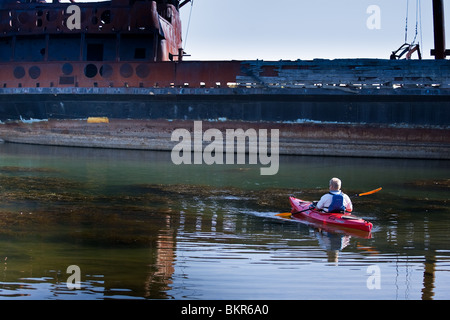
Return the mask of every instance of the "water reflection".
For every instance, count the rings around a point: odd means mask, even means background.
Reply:
[[[342,234],[322,231],[316,230],[315,234],[318,240],[319,244],[322,249],[326,250],[328,258],[328,262],[338,263],[339,252],[349,245],[351,236]]]
[[[0,189],[3,201],[0,205],[0,258],[3,265],[0,277],[0,298],[62,299],[285,299],[339,299],[344,289],[349,299],[445,299],[450,297],[450,255],[448,233],[450,226],[448,202],[449,179],[448,162],[434,162],[293,157],[281,158],[279,176],[262,178],[251,166],[242,171],[238,166],[180,168],[170,163],[170,155],[162,153],[6,145],[0,146]],[[374,223],[373,237],[365,238],[318,228],[298,222],[276,218],[274,214],[289,210],[288,196],[294,194],[313,200],[322,194],[329,178],[338,169],[350,194],[383,186],[383,192],[374,197],[360,198],[355,205],[358,215]],[[69,290],[66,285],[68,265],[80,265],[82,273],[81,290]],[[369,290],[366,285],[370,265],[379,265],[381,272],[381,290]]]
[[[172,282],[171,278],[174,272],[175,256],[175,240],[174,231],[170,228],[171,222],[171,218],[168,214],[166,217],[166,228],[160,231],[157,239],[156,248],[157,252],[155,265],[156,269],[155,272],[150,274],[145,284],[146,292],[145,297],[155,297],[153,293],[155,286],[158,287],[158,295],[162,298],[168,298],[167,293],[170,289]]]

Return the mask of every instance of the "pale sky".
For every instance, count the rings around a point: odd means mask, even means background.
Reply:
[[[193,0],[193,5],[189,4],[180,9],[183,27],[183,36],[185,51],[192,56],[184,59],[195,60],[252,60],[256,59],[271,60],[289,60],[323,58],[329,59],[340,58],[389,58],[390,53],[400,47],[405,42],[405,28],[408,5],[408,26],[407,41],[411,43],[415,36],[416,24],[416,16],[418,21],[418,30],[416,42],[420,42],[423,58],[430,59],[430,49],[434,48],[432,13],[432,0],[277,0]],[[371,5],[379,6],[379,29],[369,29],[366,22],[375,14],[366,12]],[[450,0],[444,1],[446,12],[446,45],[450,49]]]

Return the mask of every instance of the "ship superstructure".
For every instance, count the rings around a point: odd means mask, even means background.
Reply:
[[[0,58],[2,87],[72,87],[116,86],[120,78],[121,85],[136,78],[145,79],[151,73],[147,62],[168,61],[178,61],[182,56],[181,22],[179,15],[179,2],[174,0],[143,1],[113,0],[104,2],[84,3],[61,3],[57,2],[47,3],[36,1],[32,3],[19,3],[15,1],[3,1],[0,7]]]

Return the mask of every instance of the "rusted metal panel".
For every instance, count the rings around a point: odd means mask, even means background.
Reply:
[[[448,104],[450,81],[450,61],[431,61],[360,59],[317,60],[307,61],[180,61],[179,53],[182,49],[181,34],[181,23],[176,1],[140,1],[116,0],[111,2],[89,3],[79,3],[81,10],[81,30],[72,31],[65,28],[64,22],[68,15],[65,10],[69,4],[19,4],[11,2],[3,3],[0,7],[0,29],[4,31],[0,36],[0,88],[63,88],[78,94],[80,88],[176,88],[204,89],[242,88],[253,91],[239,91],[239,94],[268,95],[311,95],[314,89],[323,89],[315,91],[313,95],[360,94],[363,89],[374,96],[403,94],[393,88],[430,88],[429,94],[444,95]],[[210,90],[208,94],[229,94],[222,91]],[[185,91],[195,95],[195,91]]]
[[[6,88],[19,87],[133,87],[194,87],[198,88],[224,86],[231,82],[235,82],[240,66],[240,62],[184,62],[180,63],[172,62],[158,62],[154,63],[144,62],[128,62],[106,61],[91,62],[69,61],[62,64],[57,64],[42,62],[26,62],[13,64],[5,63],[0,64],[0,87]]]
[[[349,86],[360,88],[367,86],[374,86],[381,88],[391,89],[395,86],[398,87],[409,86],[450,88],[450,61],[446,60],[439,61],[427,60],[400,60],[362,59],[337,59],[339,60],[287,61],[246,61],[242,63],[242,71],[237,77],[237,82],[246,86],[261,87],[270,87],[274,86],[291,88],[325,86]]]
[[[393,89],[395,85],[401,87],[425,87],[445,89],[450,87],[450,63],[444,60],[439,64],[429,64],[417,61],[417,65],[396,63],[395,67],[390,65],[392,61],[386,60],[382,71],[377,67],[360,70],[354,69],[350,70],[344,61],[340,67],[336,65],[329,65],[327,61],[323,61],[323,67],[319,68],[316,61],[314,69],[303,69],[300,62],[296,65],[286,61],[288,68],[280,62],[200,61],[168,62],[124,61],[69,61],[62,63],[32,62],[0,63],[0,87],[56,87],[60,86],[89,87],[187,87],[198,88],[205,87],[209,88],[231,86],[302,89],[301,88],[328,86],[343,90],[348,87],[363,88]],[[268,68],[261,68],[262,63],[267,64]]]
[[[67,19],[73,14],[67,10],[71,3],[18,3],[11,1],[4,2],[0,7],[0,37],[47,35],[54,35],[75,34],[80,35],[85,33],[102,35],[106,33],[115,34],[120,33],[129,34],[133,33],[140,34],[157,34],[166,47],[167,54],[158,58],[159,61],[178,60],[178,52],[182,48],[181,31],[181,23],[179,13],[176,6],[166,1],[124,1],[118,0],[110,2],[82,3],[75,3],[80,9],[80,29],[70,29],[67,25]],[[171,1],[177,5],[179,1]],[[155,44],[161,44],[158,40]]]
[[[219,86],[226,87],[230,83],[235,83],[236,77],[240,70],[240,62],[236,61],[209,61],[195,62],[187,61],[177,64],[176,65],[176,78],[174,82],[176,86],[201,87],[213,88]]]
[[[396,87],[438,87],[442,89],[450,87],[450,65],[448,60],[434,61],[356,59],[297,61],[185,61],[178,63],[182,49],[181,24],[177,1],[141,1],[116,0],[109,2],[87,3],[77,3],[81,10],[81,30],[68,30],[65,22],[69,15],[65,10],[70,3],[22,4],[13,1],[3,2],[0,8],[0,64],[0,85],[7,88],[16,87],[173,87],[212,88],[216,87],[277,88],[288,88],[295,89],[325,87],[350,92],[364,88],[392,89]]]

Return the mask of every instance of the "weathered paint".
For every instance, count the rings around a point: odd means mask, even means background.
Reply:
[[[322,154],[333,148],[334,142],[325,136],[318,137],[316,130],[324,132],[338,124],[340,130],[350,133],[340,145],[347,146],[336,150],[334,154],[354,156],[392,156],[446,158],[448,154],[450,115],[450,64],[448,60],[403,60],[357,59],[277,61],[183,61],[179,0],[136,1],[114,0],[110,2],[77,3],[81,10],[81,29],[69,30],[66,24],[68,3],[40,3],[20,4],[15,1],[3,1],[0,5],[0,120],[55,119],[85,119],[89,117],[106,117],[113,120],[130,118],[137,127],[139,119],[165,124],[165,133],[173,129],[173,121],[212,120],[231,126],[244,123],[253,126],[260,125],[284,127],[291,124],[281,151],[288,154]],[[18,123],[17,131],[8,124],[1,126],[2,136],[7,141],[35,143],[63,143],[87,146],[123,146],[149,148],[160,148],[167,140],[155,139],[137,143],[120,140],[123,136],[112,136],[107,132],[99,131],[95,139],[90,135],[73,135],[78,129],[69,126],[64,129],[67,135],[58,137],[61,141],[56,141],[52,133],[57,122],[49,122],[48,132],[38,135],[35,126],[23,127]],[[372,139],[367,140],[364,131],[368,125],[378,128]],[[434,131],[433,136],[445,137],[437,142],[423,132],[424,127]],[[413,130],[422,133],[412,144],[403,139],[411,138]],[[320,126],[305,133],[305,125],[318,122]],[[397,129],[386,138],[386,126]],[[351,130],[344,126],[358,126],[359,131]],[[102,128],[111,128],[111,122]],[[24,135],[22,129],[30,132]]]

